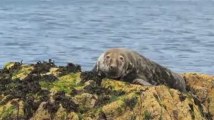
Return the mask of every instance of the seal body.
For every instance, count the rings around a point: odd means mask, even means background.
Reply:
[[[163,84],[169,86],[169,87],[177,89],[183,92],[186,91],[186,86],[184,78],[182,77],[178,74],[174,72],[173,72],[167,68],[160,65],[154,62],[134,51],[124,48],[112,48],[103,53],[98,59],[93,71],[98,73],[98,75],[108,78],[121,80],[124,81],[134,83],[145,85],[158,85]]]

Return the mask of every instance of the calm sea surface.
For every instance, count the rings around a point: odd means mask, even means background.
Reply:
[[[136,50],[145,56],[177,72],[186,72],[193,71],[214,74],[214,2],[206,0],[196,1],[180,1],[148,0],[0,0],[0,68],[8,61],[19,61],[23,60],[24,63],[32,63],[41,60],[53,59],[59,65],[63,65],[69,62],[73,62],[82,65],[83,70],[90,70],[93,66],[98,56],[106,49],[114,47],[125,47]]]

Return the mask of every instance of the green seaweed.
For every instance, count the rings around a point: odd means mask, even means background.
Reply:
[[[67,93],[70,93],[73,87],[74,88],[79,86],[78,82],[79,84],[79,81],[77,79],[77,75],[72,73],[67,75],[66,75],[59,78],[59,80],[53,82],[51,88],[52,86],[51,91],[63,91]]]

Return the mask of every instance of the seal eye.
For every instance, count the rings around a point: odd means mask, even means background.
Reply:
[[[122,61],[124,61],[124,57],[122,56],[121,56],[118,58]]]
[[[107,54],[106,59],[109,59],[111,57],[108,55]]]

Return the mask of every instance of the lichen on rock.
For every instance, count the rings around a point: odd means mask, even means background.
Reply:
[[[214,119],[214,76],[204,74],[196,73],[186,73],[183,75],[186,80],[187,86],[187,87],[189,90],[190,91],[199,98],[199,101],[206,107],[208,111],[207,112],[207,116],[213,119]]]
[[[202,74],[188,73],[184,74],[187,84],[188,90],[192,93],[183,93],[163,85],[157,86],[142,86],[120,81],[101,78],[92,72],[81,72],[81,66],[70,63],[66,66],[56,66],[53,61],[49,60],[48,62],[38,62],[35,64],[24,64],[19,62],[9,63],[0,71],[0,120],[6,120],[10,119],[39,120],[43,119],[62,120],[109,120],[113,119],[118,120],[167,120],[200,120],[213,119],[214,113],[214,95],[213,91],[214,77]]]

